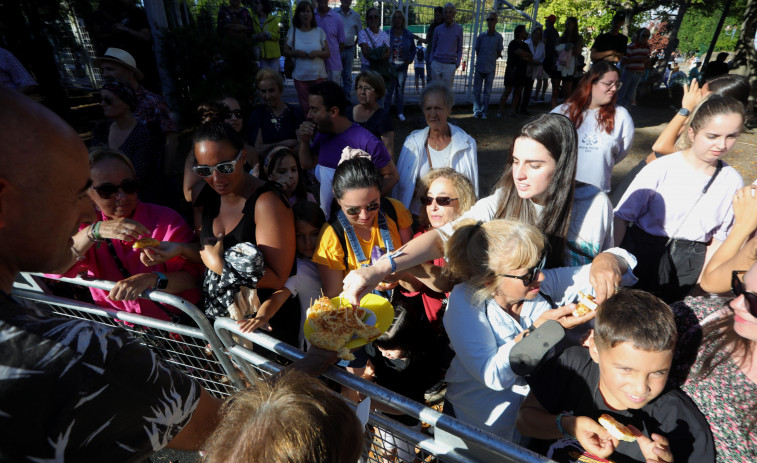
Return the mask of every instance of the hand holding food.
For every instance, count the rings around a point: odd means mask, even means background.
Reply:
[[[599,417],[598,421],[611,435],[619,440],[630,442],[636,441],[636,436],[632,433],[630,429],[607,414],[603,414]]]
[[[598,309],[598,304],[594,301],[594,297],[590,295],[584,294],[583,292],[579,292],[579,299],[577,303],[577,308],[571,314],[576,317],[580,317]]]
[[[142,224],[134,220],[125,218],[114,218],[116,219],[104,220],[97,223],[92,227],[97,227],[97,231],[100,238],[105,239],[115,239],[126,242],[132,242],[137,240],[142,236],[149,236],[152,231]]]
[[[348,305],[335,305],[329,298],[321,297],[307,310],[307,322],[313,330],[309,338],[310,342],[317,347],[328,350],[337,351],[339,357],[346,360],[354,360],[354,356],[345,345],[355,336],[368,340],[375,338],[380,335],[380,330],[374,326],[366,326],[362,319],[366,314],[366,310]]]
[[[133,249],[141,249],[151,247],[155,247],[159,246],[161,242],[158,240],[148,236],[149,237],[144,237],[137,240],[132,245]]]

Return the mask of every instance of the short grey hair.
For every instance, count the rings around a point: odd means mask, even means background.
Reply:
[[[428,96],[435,93],[441,94],[443,96],[448,109],[452,109],[455,102],[455,98],[454,94],[448,86],[443,82],[434,80],[423,89],[420,98],[420,106],[422,110],[425,105],[425,102]]]

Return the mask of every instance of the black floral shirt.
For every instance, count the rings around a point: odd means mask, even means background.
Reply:
[[[187,424],[199,401],[202,386],[171,368],[123,330],[91,322],[64,318],[51,318],[0,295],[0,430],[0,461],[60,462],[107,461],[140,461],[151,453],[163,447]]]

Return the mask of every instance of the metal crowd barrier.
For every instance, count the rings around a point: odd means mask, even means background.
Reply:
[[[52,295],[44,282],[46,277],[40,274],[23,274],[24,281],[14,284],[13,295],[19,299],[34,302],[37,308],[48,311],[56,315],[92,321],[125,329],[157,355],[198,381],[214,396],[223,398],[246,386],[245,382],[227,354],[209,321],[197,307],[180,297],[158,291],[146,291],[142,297],[178,308],[195,322],[196,326],[183,325],[128,312],[116,310]],[[79,278],[49,279],[81,286],[110,290],[115,283],[102,280],[86,280]]]
[[[547,462],[551,460],[468,424],[351,374],[333,365],[322,375],[333,381],[357,391],[372,400],[380,402],[428,424],[430,428],[427,434],[406,426],[378,412],[371,412],[369,422],[374,432],[367,434],[366,462],[382,462],[381,455],[387,451],[388,440],[394,440],[395,446],[407,448],[413,457],[425,461],[452,462]],[[256,370],[248,379],[253,381],[261,376],[277,372],[282,366],[257,352],[271,352],[293,361],[304,357],[304,352],[259,331],[241,334],[235,321],[228,318],[220,318],[215,321],[214,326],[217,334],[237,364],[248,364]],[[239,343],[241,339],[254,343],[253,352]]]
[[[304,352],[260,332],[241,333],[234,320],[224,318],[216,319],[214,328],[198,307],[176,296],[156,291],[146,291],[142,297],[178,308],[193,320],[196,326],[178,324],[136,314],[106,308],[50,294],[40,274],[24,274],[24,281],[14,284],[13,295],[55,315],[87,320],[126,329],[159,356],[198,381],[211,393],[222,399],[246,387],[262,377],[278,372],[283,366],[270,359],[278,355],[293,361],[302,358]],[[503,462],[526,463],[547,462],[552,461],[516,445],[349,373],[337,367],[331,367],[323,375],[331,380],[353,389],[370,398],[392,407],[429,425],[429,429],[423,432],[406,426],[378,412],[371,412],[363,462],[382,462],[392,446],[402,449],[408,458],[387,457],[387,461],[462,462]],[[110,290],[114,282],[76,278],[62,278],[54,280],[81,286]]]

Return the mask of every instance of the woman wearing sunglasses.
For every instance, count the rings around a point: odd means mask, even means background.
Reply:
[[[228,113],[225,122],[231,126],[236,131],[242,135],[245,123],[241,106],[238,100],[232,96],[227,95],[217,100],[217,103],[223,105],[228,109]],[[247,155],[247,165],[255,172],[259,170],[258,163],[259,161],[257,152],[255,148],[245,142],[245,148]]]
[[[731,272],[730,283],[733,298],[729,300],[710,296],[688,297],[683,301],[673,305],[681,334],[675,356],[679,364],[671,374],[670,381],[676,384],[683,383],[681,387],[694,401],[710,424],[714,440],[718,462],[757,461],[757,265],[753,265],[747,270],[735,270]]]
[[[133,90],[125,84],[118,82],[106,82],[101,89],[101,105],[104,115],[110,122],[97,127],[94,131],[90,147],[104,147],[119,151],[128,157],[134,166],[141,186],[138,196],[141,201],[155,204],[170,205],[167,200],[171,195],[167,194],[164,188],[163,173],[164,149],[165,143],[162,133],[154,127],[136,119],[133,114],[137,104],[137,99]]]
[[[240,134],[218,117],[209,119],[198,128],[194,136],[194,160],[185,174],[185,185],[189,188],[200,231],[201,257],[207,268],[204,289],[206,294],[205,312],[208,317],[228,316],[229,293],[233,298],[242,282],[232,283],[231,270],[227,264],[237,264],[226,260],[236,252],[231,249],[243,243],[254,245],[261,254],[265,268],[261,275],[255,268],[259,262],[258,256],[250,255],[250,281],[247,286],[253,288],[257,285],[259,300],[264,301],[275,291],[282,288],[293,269],[295,250],[294,218],[287,199],[276,184],[259,179],[246,172],[243,166],[247,157]],[[299,302],[293,297],[269,320],[275,336],[295,346],[299,327]]]
[[[606,193],[610,192],[613,167],[627,156],[632,144],[634,133],[634,123],[628,111],[621,106],[616,106],[618,89],[621,85],[619,71],[614,64],[602,60],[594,63],[589,71],[579,81],[575,90],[564,104],[554,108],[551,112],[565,115],[571,119],[578,132],[578,164],[576,174],[576,180],[597,186]]]
[[[484,221],[502,218],[517,219],[536,226],[546,235],[550,244],[547,256],[547,268],[578,265],[594,262],[592,280],[600,302],[615,292],[623,273],[624,260],[603,251],[613,247],[612,207],[608,197],[596,187],[574,181],[577,155],[577,138],[575,129],[568,118],[555,114],[546,114],[530,120],[517,131],[503,174],[493,194],[478,201],[463,217]],[[396,269],[404,270],[443,256],[443,243],[452,232],[452,225],[448,224],[439,228],[437,233],[426,233],[412,240],[395,261]],[[382,261],[372,267],[355,270],[344,279],[344,291],[353,302],[395,270]]]
[[[345,159],[344,155],[335,171],[332,186],[334,197],[339,207],[336,220],[322,228],[313,260],[318,266],[325,297],[336,297],[342,290],[342,284],[344,277],[349,271],[372,263],[385,253],[392,253],[412,238],[412,217],[402,204],[392,199],[382,199],[380,194],[383,178],[368,156]]]
[[[415,236],[430,232],[452,222],[476,203],[475,187],[466,176],[448,167],[430,170],[420,181],[420,202],[422,206],[419,219],[421,229]],[[415,271],[402,272],[395,274],[403,288],[403,294],[408,297],[419,298],[424,308],[427,320],[438,331],[442,331],[441,322],[443,308],[451,287],[449,279],[444,273],[446,262],[442,257],[418,267]]]
[[[448,119],[454,106],[454,94],[444,82],[434,81],[424,88],[420,98],[420,106],[423,112],[427,127],[423,129],[414,131],[406,138],[401,151],[397,167],[400,174],[400,179],[393,189],[392,196],[398,199],[416,216],[420,213],[418,186],[420,177],[433,168],[450,167],[469,178],[478,193],[478,169],[476,141],[462,129],[449,123]]]
[[[445,244],[449,272],[461,282],[451,291],[443,322],[455,355],[445,377],[448,383],[444,411],[465,422],[517,443],[520,439],[515,424],[518,408],[528,392],[528,386],[524,378],[516,376],[510,367],[509,356],[511,348],[532,330],[548,320],[556,320],[565,328],[572,328],[593,319],[595,311],[577,318],[572,314],[579,291],[592,292],[589,280],[590,265],[544,270],[548,238],[535,227],[516,220],[493,220],[485,223],[464,218],[455,224],[455,232]],[[628,270],[624,275],[623,284],[633,283],[635,279]],[[558,308],[554,309],[543,294],[547,294]]]
[[[141,186],[136,177],[134,168],[129,159],[117,151],[108,149],[95,149],[90,154],[92,186],[88,192],[97,210],[97,220],[81,229],[74,237],[73,251],[78,255],[77,262],[64,275],[73,276],[84,273],[90,277],[118,282],[110,292],[90,287],[95,304],[166,320],[174,319],[181,311],[169,312],[170,308],[139,297],[148,288],[176,294],[194,304],[200,301],[199,280],[203,270],[200,262],[193,263],[177,256],[175,252],[181,246],[196,247],[194,234],[191,228],[178,213],[166,207],[138,201],[137,194]],[[133,242],[142,237],[151,237],[162,242],[156,248],[132,249]]]

